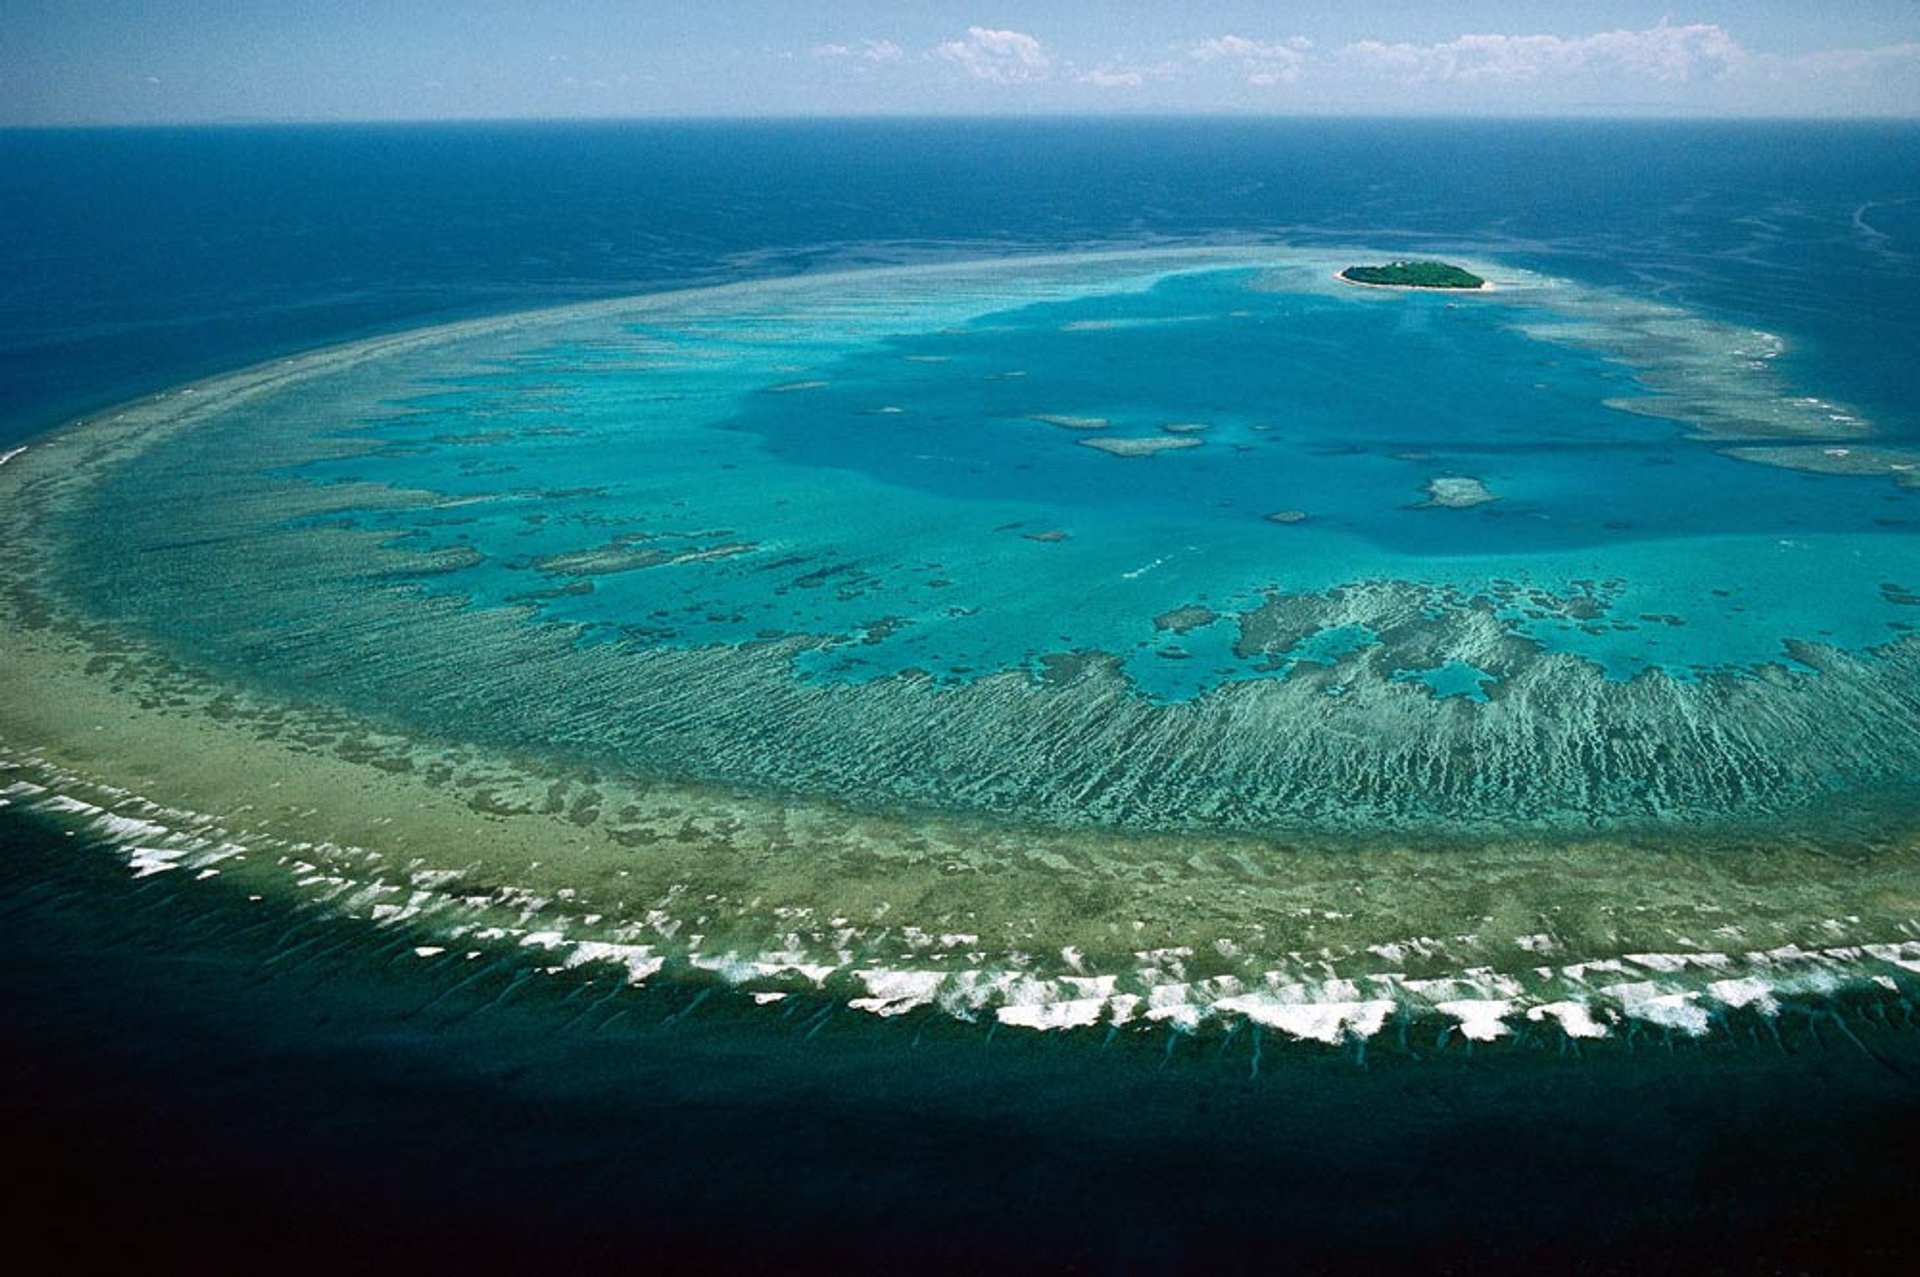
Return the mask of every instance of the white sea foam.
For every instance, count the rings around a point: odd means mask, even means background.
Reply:
[[[1460,1000],[1491,996],[1511,999],[1522,994],[1521,986],[1512,978],[1485,968],[1476,968],[1455,976],[1436,979],[1402,980],[1400,985],[1406,992],[1435,1003],[1445,1000]]]
[[[382,881],[373,881],[362,885],[360,889],[338,903],[340,910],[349,916],[368,916],[385,906],[379,903],[382,897],[402,890],[399,885]]]
[[[954,1017],[970,1021],[976,1019],[980,1012],[1005,1000],[1013,989],[1025,978],[1016,971],[969,970],[958,973],[943,986],[938,998],[939,1005]]]
[[[186,854],[185,849],[167,849],[140,847],[127,848],[128,865],[136,878],[145,878],[160,873],[180,868],[180,861]]]
[[[807,954],[796,951],[764,953],[749,965],[751,974],[755,978],[776,978],[795,974],[817,987],[841,968],[837,965],[810,960]]]
[[[562,965],[570,969],[591,962],[606,962],[625,967],[629,983],[640,984],[658,972],[665,964],[665,958],[655,954],[649,946],[605,941],[578,941]]]
[[[1476,1041],[1492,1041],[1509,1034],[1510,1030],[1504,1022],[1504,1017],[1513,1013],[1516,1004],[1506,999],[1466,999],[1435,1003],[1435,1010],[1458,1021],[1458,1030],[1466,1038]]]
[[[1865,952],[1889,964],[1910,972],[1920,973],[1920,956],[1915,956],[1916,950],[1920,950],[1920,945],[1908,943],[1896,945],[1884,944],[1864,946]]]
[[[1698,1004],[1696,991],[1671,991],[1651,981],[1608,985],[1599,992],[1614,999],[1628,1016],[1659,1026],[1681,1030],[1691,1036],[1703,1036],[1711,1026],[1708,1012]]]
[[[1108,1007],[1116,986],[1116,977],[1066,976],[1054,982],[1023,977],[1006,990],[1004,1003],[994,1011],[1001,1023],[1037,1029],[1059,1029],[1090,1026],[1099,1023]]]
[[[147,839],[164,837],[174,832],[165,826],[152,822],[105,812],[92,822],[94,827],[110,837],[118,839]]]
[[[885,1017],[897,1016],[932,1002],[941,983],[948,978],[946,973],[934,971],[899,971],[883,969],[864,969],[854,973],[866,985],[870,996],[851,999],[848,1004],[851,1008],[870,1012]]]
[[[1716,981],[1708,984],[1707,989],[1710,995],[1730,1008],[1736,1009],[1749,1006],[1764,1014],[1774,1014],[1778,1008],[1773,988],[1768,982],[1757,978],[1748,977]]]
[[[1151,1022],[1164,1022],[1185,1030],[1191,1030],[1197,1027],[1202,1017],[1202,1009],[1191,1000],[1191,986],[1183,983],[1155,985],[1148,990],[1144,1018]]]
[[[1727,955],[1711,952],[1695,953],[1633,953],[1625,955],[1628,961],[1652,971],[1664,974],[1678,972],[1691,967],[1717,968],[1726,966],[1730,960]]]
[[[1537,1022],[1549,1018],[1556,1019],[1568,1037],[1580,1039],[1602,1038],[1608,1035],[1608,1029],[1594,1019],[1592,1009],[1587,1002],[1580,1000],[1567,1000],[1538,1005],[1527,1009],[1528,1020]]]
[[[1222,999],[1213,1004],[1214,1011],[1240,1015],[1254,1023],[1284,1032],[1295,1038],[1335,1045],[1349,1038],[1365,1039],[1377,1034],[1397,1004],[1389,999],[1303,1001],[1290,994],[1268,990]]]
[[[996,1009],[996,1017],[1003,1024],[1040,1030],[1053,1030],[1093,1026],[1099,1023],[1108,1004],[1106,998],[1086,998],[1060,1001],[1007,1004]]]
[[[1612,974],[1628,974],[1628,968],[1617,960],[1605,959],[1572,964],[1560,970],[1563,977],[1576,983],[1585,983],[1590,973]]]

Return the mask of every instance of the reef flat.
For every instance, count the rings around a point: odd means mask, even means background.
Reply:
[[[1833,412],[1783,409],[1770,370],[1724,357],[1740,340],[1706,322],[1508,272],[1500,303],[1448,337],[1572,365],[1541,393],[1558,408],[1587,396],[1578,473],[1713,469],[1766,495],[1793,479],[1797,536],[1647,508],[1634,528],[1555,496],[1570,448],[1490,474],[1501,500],[1463,500],[1457,464],[1483,422],[1431,421],[1388,435],[1308,393],[1296,311],[1365,328],[1381,300],[1330,283],[1323,259],[1245,251],[1096,258],[848,276],[643,299],[381,340],[198,385],[76,424],[0,467],[10,559],[0,579],[11,665],[0,729],[11,802],[61,810],[123,840],[132,872],[193,872],[314,899],[413,936],[425,960],[504,947],[641,980],[701,970],[756,998],[825,990],[883,1017],[927,1009],[1028,1028],[1262,1026],[1307,1043],[1363,1041],[1410,1015],[1482,1042],[1542,1031],[1573,1041],[1651,1030],[1692,1034],[1826,989],[1905,997],[1914,972],[1920,647],[1905,631],[1911,540],[1853,513],[1860,483],[1891,503],[1913,498],[1882,474],[1786,475],[1717,450],[1726,437],[1822,441]],[[1223,326],[1285,367],[1295,392],[1226,403],[1194,398],[1166,325],[1217,355]],[[1034,331],[1064,343],[1151,343],[1157,399],[1110,402]],[[1315,518],[1281,529],[1268,513],[1311,464]],[[1118,465],[1075,444],[1178,445],[1149,463]],[[1637,380],[1637,402],[1674,387],[1663,413],[1618,413],[1603,401]],[[1668,338],[1647,366],[1626,356],[1657,326]]]

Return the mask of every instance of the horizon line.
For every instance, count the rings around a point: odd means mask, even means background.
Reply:
[[[442,116],[232,116],[128,121],[79,119],[50,121],[0,121],[0,132],[147,130],[204,128],[696,124],[1195,122],[1277,123],[1378,122],[1415,123],[1581,123],[1920,124],[1920,110],[1910,114],[1708,113],[1665,114],[1627,109],[1599,109],[1551,113],[1315,111],[1311,112],[1144,110],[1120,111],[926,112],[855,112],[736,114],[706,113],[666,114]]]

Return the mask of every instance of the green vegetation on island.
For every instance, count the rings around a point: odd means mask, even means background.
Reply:
[[[1416,262],[1399,261],[1380,266],[1349,266],[1340,273],[1341,278],[1353,283],[1401,287],[1461,289],[1477,289],[1486,285],[1484,279],[1461,268],[1447,263],[1432,261]]]

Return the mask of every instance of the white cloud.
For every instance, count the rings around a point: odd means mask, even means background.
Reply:
[[[1747,48],[1725,25],[1666,21],[1644,29],[1565,34],[1480,32],[1433,42],[1371,40],[1322,48],[1302,36],[1222,34],[1172,45],[1158,56],[1143,49],[1111,48],[1104,60],[1080,60],[1021,30],[970,26],[961,37],[913,51],[881,38],[845,38],[798,52],[861,74],[917,58],[951,66],[956,76],[984,84],[1010,86],[1048,81],[1073,85],[1086,101],[1126,98],[1150,87],[1185,82],[1172,96],[1187,104],[1247,103],[1246,85],[1275,90],[1256,99],[1272,102],[1290,86],[1311,87],[1318,109],[1413,110],[1493,108],[1531,113],[1589,109],[1767,114],[1920,114],[1920,42],[1786,55]]]
[[[1039,41],[1030,35],[1016,31],[970,27],[965,39],[940,44],[935,51],[938,56],[961,67],[975,78],[996,83],[1014,83],[1044,79],[1048,73],[1050,62]]]
[[[1159,82],[1173,79],[1179,71],[1176,65],[1163,63],[1150,66],[1109,66],[1080,72],[1073,77],[1075,82],[1101,88],[1138,88],[1150,82]]]
[[[1237,65],[1249,84],[1270,85],[1296,82],[1312,48],[1311,40],[1297,36],[1283,42],[1268,42],[1230,34],[1191,44],[1187,50],[1190,57],[1204,63],[1223,61]]]
[[[856,59],[872,63],[882,63],[898,61],[905,55],[901,45],[888,40],[867,38],[857,44],[835,43],[821,44],[809,50],[813,57],[827,59]]]
[[[1792,56],[1756,53],[1743,63],[1729,82],[1745,101],[1775,112],[1785,110],[1829,115],[1839,106],[1842,114],[1920,116],[1920,43],[1909,42],[1875,47],[1831,49]]]
[[[1469,34],[1443,43],[1426,45],[1364,41],[1345,46],[1341,58],[1359,69],[1383,73],[1406,82],[1528,82],[1548,77],[1587,74],[1674,83],[1725,76],[1741,67],[1751,56],[1729,33],[1715,24],[1662,25],[1641,31],[1618,30],[1571,38],[1548,35]]]
[[[1863,49],[1839,49],[1808,54],[1793,60],[1797,65],[1810,72],[1835,75],[1868,74],[1920,67],[1920,43],[1909,43]]]

